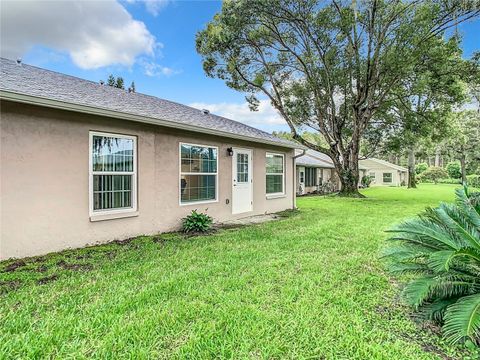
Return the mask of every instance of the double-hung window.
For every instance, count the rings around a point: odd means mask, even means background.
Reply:
[[[217,174],[218,164],[218,149],[217,147],[180,143],[180,203],[183,204],[203,202],[213,202],[217,200],[218,186],[218,178]]]
[[[284,195],[284,155],[280,154],[266,153],[266,195]]]
[[[116,134],[94,132],[90,132],[90,211],[91,215],[132,211],[136,211],[136,193],[137,189],[136,184],[136,137]]]
[[[383,182],[386,183],[392,183],[392,173],[383,173]]]

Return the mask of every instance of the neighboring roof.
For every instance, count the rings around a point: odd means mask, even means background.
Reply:
[[[397,165],[381,159],[373,158],[369,158],[360,161],[372,161],[385,166],[390,167],[399,171],[406,172],[408,171],[408,169],[404,167]]]
[[[313,167],[326,168],[334,168],[333,164],[331,163],[325,162],[309,155],[307,154],[306,154],[296,159],[296,165]]]
[[[323,153],[310,149],[306,150],[306,154],[298,158],[296,162],[297,165],[305,166],[309,166],[329,168],[335,168],[333,162],[329,156]],[[359,169],[364,170],[368,168],[359,163]]]
[[[309,149],[305,152],[305,155],[301,156],[296,159],[296,165],[316,167],[325,168],[334,168],[332,160],[325,154]]]
[[[8,100],[106,116],[210,134],[292,148],[305,148],[297,143],[276,137],[268,133],[233,120],[212,114],[206,114],[201,110],[152,96],[139,93],[130,93],[124,90],[52,71],[28,65],[3,58],[0,58],[0,98]]]

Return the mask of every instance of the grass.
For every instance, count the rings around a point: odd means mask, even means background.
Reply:
[[[0,358],[181,358],[194,359],[215,358],[431,359],[476,356],[463,349],[447,346],[433,328],[419,328],[399,299],[400,286],[386,273],[379,257],[386,235],[383,231],[396,222],[442,200],[452,200],[454,185],[425,185],[414,191],[401,188],[373,188],[365,190],[366,200],[329,197],[306,197],[298,200],[299,212],[287,212],[282,220],[243,228],[224,230],[213,235],[185,238],[177,234],[166,234],[153,237],[140,237],[130,242],[64,252],[26,261],[26,265],[9,272],[0,272],[4,292],[0,297]],[[12,265],[11,261],[0,264],[0,269]]]

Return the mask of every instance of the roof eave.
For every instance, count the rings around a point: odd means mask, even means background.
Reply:
[[[37,105],[46,107],[95,115],[111,117],[131,121],[184,130],[200,133],[230,138],[240,140],[249,141],[281,147],[296,149],[307,149],[303,145],[297,144],[280,143],[263,139],[221,131],[220,130],[208,129],[192,125],[184,124],[166,120],[138,115],[112,110],[67,102],[29,95],[19,93],[0,89],[0,99],[16,102]]]

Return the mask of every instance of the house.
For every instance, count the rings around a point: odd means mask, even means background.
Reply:
[[[25,257],[145,234],[151,234],[178,229],[182,218],[194,210],[206,212],[216,220],[221,221],[258,214],[275,212],[295,207],[294,154],[299,145],[232,120],[176,103],[143,94],[130,92],[1,58],[0,98],[1,112],[0,130],[1,134],[1,207],[0,258]]]
[[[360,160],[361,165],[368,168],[368,175],[372,177],[372,181],[371,186],[379,185],[396,186],[401,186],[405,185],[408,179],[408,169],[398,165],[396,165],[384,160],[373,158],[369,158],[364,160]]]
[[[332,192],[338,189],[339,183],[333,163],[329,157],[322,153],[310,149],[296,159],[296,172],[297,194],[301,195],[315,192],[323,188],[328,192]]]
[[[339,191],[341,184],[333,162],[329,156],[320,152],[309,149],[302,156],[302,153],[298,153],[299,157],[296,158],[296,172],[297,194],[300,195],[316,192],[320,192],[325,193]],[[363,166],[359,164],[360,178],[366,174],[367,169]]]

